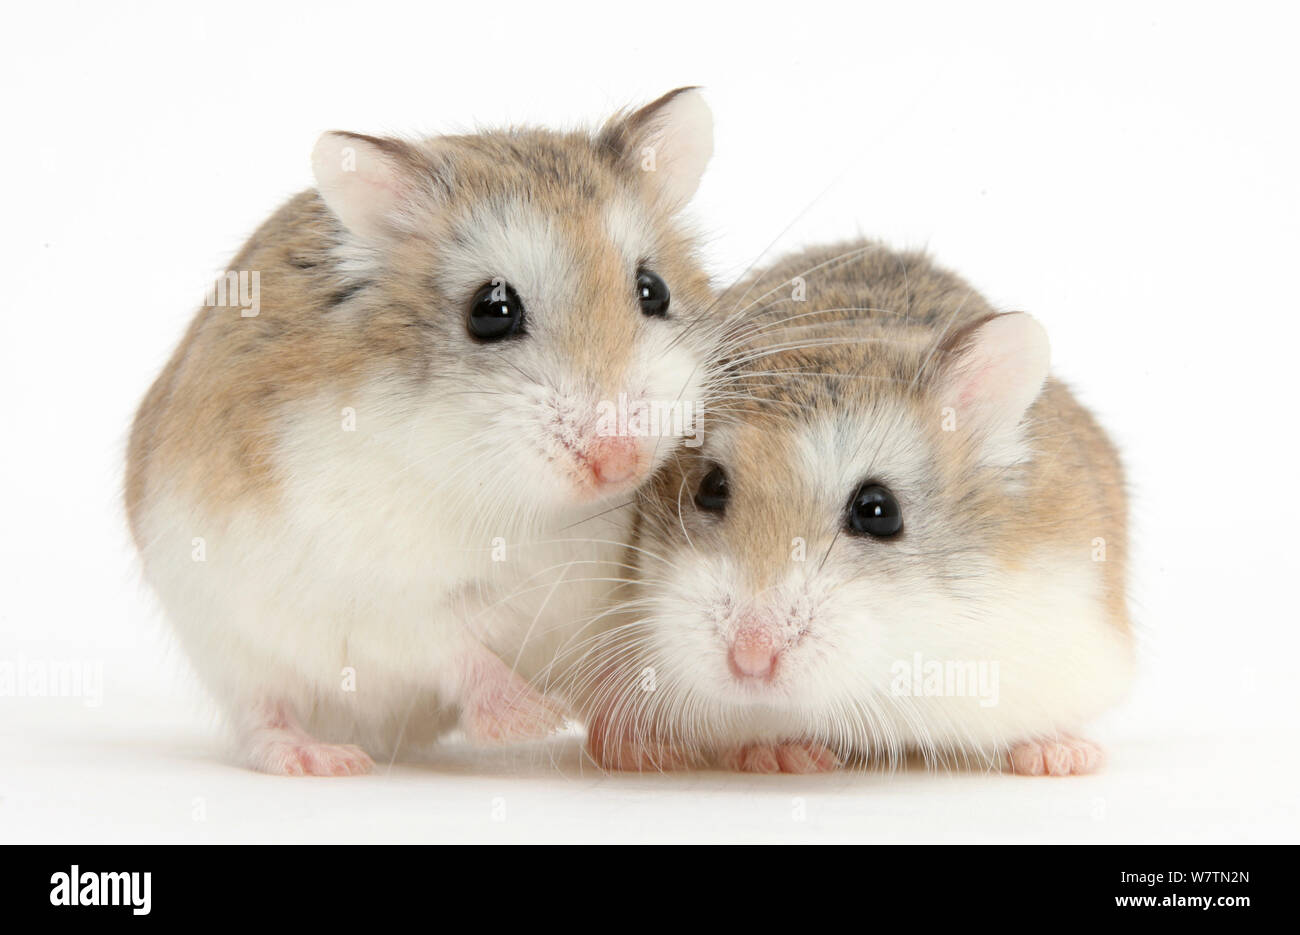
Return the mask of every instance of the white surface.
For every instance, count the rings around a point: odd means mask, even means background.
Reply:
[[[0,330],[4,513],[0,528],[0,660],[76,660],[104,666],[104,702],[0,698],[0,840],[686,840],[1298,840],[1295,672],[1300,651],[1294,580],[1297,569],[1294,357],[1300,336],[1294,272],[1300,248],[1294,13],[1278,5],[1214,16],[1177,5],[1092,5],[1068,18],[1033,5],[997,9],[849,3],[729,16],[698,4],[596,5],[584,12],[503,2],[459,7],[371,3],[286,9],[229,3],[197,13],[170,8],[36,5],[12,10],[0,76],[7,93],[2,144],[9,173],[0,241],[7,271]],[[1135,503],[1135,608],[1143,639],[1143,676],[1134,700],[1097,729],[1112,753],[1107,772],[1074,781],[906,774],[807,778],[605,777],[579,769],[573,744],[479,756],[449,749],[443,764],[342,781],[268,779],[231,768],[139,581],[118,505],[122,447],[133,409],[187,323],[207,281],[281,198],[309,184],[308,153],[322,128],[419,132],[511,121],[576,124],[684,83],[704,83],[719,126],[715,158],[695,203],[722,281],[763,252],[862,232],[930,250],[1006,307],[1031,310],[1051,333],[1056,367],[1096,409],[1127,452]],[[806,797],[807,820],[793,821],[794,797]],[[499,796],[507,819],[491,820]]]
[[[1247,735],[1125,732],[1110,748],[1113,763],[1100,775],[1068,779],[929,772],[919,768],[899,772],[766,777],[709,772],[661,775],[602,774],[582,759],[576,738],[486,753],[448,747],[437,763],[382,766],[376,775],[341,779],[288,779],[247,772],[221,760],[222,750],[191,712],[118,704],[115,711],[46,713],[4,728],[0,741],[21,768],[9,774],[0,790],[5,841],[88,843],[161,842],[669,842],[685,840],[726,842],[829,841],[890,842],[1258,842],[1295,841],[1294,754]]]

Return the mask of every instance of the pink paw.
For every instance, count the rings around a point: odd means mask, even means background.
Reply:
[[[1065,736],[1056,738],[1028,741],[1013,746],[1008,754],[1012,773],[1021,775],[1040,776],[1044,775],[1057,776],[1077,775],[1092,772],[1099,768],[1104,760],[1104,755],[1099,746],[1086,740]]]
[[[808,774],[832,771],[842,765],[838,757],[826,747],[812,742],[791,742],[772,744],[755,744],[738,747],[727,751],[721,757],[721,766],[734,771],[771,774],[779,773]]]
[[[544,738],[564,725],[565,717],[564,711],[526,684],[521,678],[512,682],[487,689],[478,693],[464,703],[461,716],[461,723],[468,738],[477,743],[501,743]]]
[[[360,775],[370,772],[374,765],[370,757],[357,746],[320,743],[310,739],[269,739],[252,745],[248,753],[250,764],[259,771],[283,776],[337,776]]]

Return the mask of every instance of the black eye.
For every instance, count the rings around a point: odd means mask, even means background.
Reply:
[[[516,291],[507,283],[501,280],[495,280],[478,289],[471,301],[468,318],[468,329],[472,336],[482,341],[495,341],[521,332],[524,320],[524,306]]]
[[[729,495],[728,485],[726,475],[722,468],[714,466],[702,479],[695,495],[695,502],[700,509],[711,511],[721,511],[725,508]]]
[[[638,271],[637,278],[637,291],[642,313],[648,316],[666,317],[670,300],[670,293],[667,285],[659,275],[643,268]]]
[[[851,499],[846,525],[850,533],[884,538],[894,536],[900,532],[903,524],[900,506],[892,493],[886,487],[868,482],[860,487]]]

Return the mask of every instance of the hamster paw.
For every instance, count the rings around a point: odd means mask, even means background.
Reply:
[[[502,743],[545,738],[564,725],[565,713],[529,687],[526,692],[510,693],[495,693],[487,697],[477,697],[462,709],[461,722],[467,737],[475,743]]]
[[[1104,760],[1104,754],[1099,746],[1089,741],[1067,736],[1057,738],[1029,741],[1012,746],[1009,755],[1011,771],[1019,775],[1040,776],[1044,775],[1057,776],[1078,775],[1093,772],[1101,766]]]
[[[295,776],[337,776],[358,775],[370,772],[375,764],[358,746],[322,743],[316,740],[300,725],[287,705],[268,701],[250,709],[242,736],[245,759],[253,769],[274,775]]]
[[[723,753],[719,762],[724,768],[735,771],[768,774],[782,773],[809,774],[832,771],[843,765],[838,757],[826,747],[812,742],[791,742],[772,744],[754,744],[733,748]]]
[[[320,743],[308,738],[268,739],[252,744],[248,750],[248,759],[253,769],[270,774],[288,776],[337,776],[360,775],[370,772],[374,765],[370,757],[357,746]]]
[[[510,673],[510,678],[482,686],[462,705],[461,724],[468,738],[475,743],[503,743],[544,738],[563,726],[565,721],[565,712],[535,690],[521,678]]]
[[[475,743],[494,744],[545,738],[564,725],[566,718],[564,710],[540,693],[499,658],[482,647],[476,647],[460,662],[461,706],[460,722],[467,738]]]

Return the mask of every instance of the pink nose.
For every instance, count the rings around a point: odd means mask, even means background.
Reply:
[[[597,439],[587,448],[585,458],[598,482],[602,484],[614,484],[629,480],[640,473],[641,467],[638,446],[634,437],[605,436]]]
[[[740,678],[764,679],[770,677],[780,654],[780,648],[774,634],[766,627],[751,624],[742,626],[731,642],[729,661],[733,674]]]

